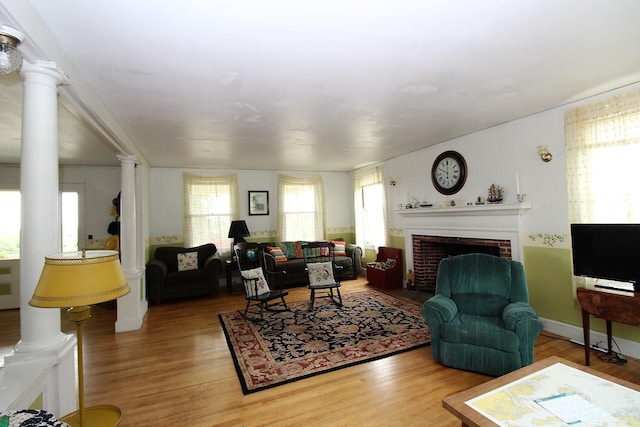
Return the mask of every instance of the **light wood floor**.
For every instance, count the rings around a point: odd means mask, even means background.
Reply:
[[[95,306],[92,319],[85,324],[85,353],[86,405],[115,404],[123,410],[124,416],[121,426],[173,425],[184,426],[258,426],[267,425],[316,426],[339,425],[360,426],[367,425],[410,426],[459,426],[459,421],[440,406],[443,397],[487,381],[490,377],[444,367],[432,360],[430,347],[420,349],[310,378],[248,395],[243,395],[217,314],[243,308],[244,297],[238,288],[230,296],[221,288],[221,296],[211,299],[196,299],[151,306],[141,330],[117,334],[113,333],[116,311]],[[536,361],[554,354],[577,363],[584,363],[582,348],[562,338],[543,333],[536,342]],[[19,340],[19,310],[0,311],[0,351],[10,348]],[[640,362],[633,359],[621,366],[605,363],[593,356],[592,368],[640,385]],[[364,279],[343,282],[343,292],[350,292],[369,288]],[[290,290],[289,301],[308,299],[308,291],[304,288]],[[75,328],[62,313],[64,331],[72,333]]]

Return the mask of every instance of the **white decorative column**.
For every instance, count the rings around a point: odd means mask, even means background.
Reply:
[[[40,393],[45,406],[58,415],[70,412],[76,408],[74,356],[75,336],[61,333],[60,310],[35,308],[28,305],[41,273],[46,255],[60,252],[60,231],[58,173],[58,115],[57,86],[65,80],[54,62],[42,61],[34,65],[25,61],[20,72],[24,79],[20,180],[21,190],[20,308],[20,341],[16,344],[14,354],[5,358],[6,378],[17,378],[18,384],[2,384],[3,406],[30,405]]]
[[[138,267],[137,232],[137,216],[135,156],[123,156],[118,156],[121,163],[121,223],[120,246],[122,267],[131,291],[125,296],[118,299],[118,317],[115,327],[116,332],[121,332],[140,329],[145,314],[147,310],[147,302],[144,296],[141,271]]]
[[[39,350],[60,343],[64,338],[60,331],[60,315],[57,310],[39,309],[28,305],[42,270],[45,256],[60,251],[58,195],[58,162],[57,87],[63,80],[63,76],[54,68],[34,66],[25,62],[21,74],[24,78],[24,93],[20,173],[21,193],[21,257],[20,270],[21,296],[20,301],[21,339],[15,349],[19,351]]]

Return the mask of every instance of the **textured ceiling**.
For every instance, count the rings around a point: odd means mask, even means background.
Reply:
[[[26,35],[25,45],[36,47],[47,59],[55,61],[71,79],[72,102],[61,110],[61,162],[69,164],[117,164],[114,153],[132,153],[155,167],[347,171],[558,106],[564,103],[639,80],[640,0],[425,1],[194,1],[169,2],[116,0],[105,2],[72,0],[48,1],[3,0],[4,15]],[[17,75],[13,83],[3,77],[0,98],[0,163],[19,161],[21,87]],[[103,127],[97,131],[80,120],[88,113]]]

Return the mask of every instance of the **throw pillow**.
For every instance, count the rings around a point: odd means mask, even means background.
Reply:
[[[330,254],[330,248],[328,247],[321,247],[320,250],[320,255],[323,256],[329,256]]]
[[[302,246],[303,243],[300,241],[295,241],[294,244],[294,251],[295,257],[299,259],[303,259],[304,257]]]
[[[197,270],[198,266],[198,252],[188,252],[186,253],[181,253],[177,254],[178,266],[178,271],[184,271]]]
[[[288,242],[280,242],[276,245],[281,248],[287,259],[300,259],[304,258],[304,254],[302,249],[302,245],[300,241],[290,241]]]
[[[331,242],[335,244],[334,252],[335,256],[341,256],[345,257],[347,256],[346,251],[346,242],[342,241],[333,241]]]
[[[336,283],[334,278],[332,264],[331,262],[326,262],[324,263],[312,263],[307,265],[309,280],[311,286],[316,285],[331,285]]]
[[[293,242],[276,242],[276,245],[281,248],[281,249],[285,255],[288,259],[294,259],[295,257]]]
[[[249,297],[255,297],[270,292],[269,288],[261,268],[259,267],[253,269],[240,271],[242,278],[248,280],[243,280],[245,287],[246,295]],[[251,279],[258,279],[254,280]]]
[[[283,252],[280,247],[275,247],[269,246],[268,245],[267,250],[275,259],[276,263],[282,262],[286,262],[287,258]]]

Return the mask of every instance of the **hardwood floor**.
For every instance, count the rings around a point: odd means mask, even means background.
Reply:
[[[335,425],[402,425],[459,426],[460,422],[441,407],[443,397],[487,381],[490,377],[444,367],[432,360],[430,347],[415,350],[384,359],[339,370],[248,395],[243,395],[217,314],[244,308],[245,298],[238,287],[230,296],[222,287],[220,296],[212,299],[196,299],[150,306],[142,330],[114,334],[116,311],[94,306],[92,319],[85,323],[85,361],[86,405],[113,404],[123,409],[122,427],[156,425],[209,426],[217,425],[232,426],[292,425],[320,426]],[[583,349],[562,338],[543,333],[536,342],[536,361],[554,354],[582,365],[584,356]],[[592,368],[640,385],[640,361],[631,358],[626,365],[617,366],[592,358]],[[0,311],[0,322],[3,326],[0,338],[0,351],[10,349],[19,339],[19,310]],[[343,292],[351,292],[368,288],[364,279],[343,282]],[[290,289],[289,301],[309,299],[306,288]],[[62,312],[63,331],[73,333],[75,329]]]

